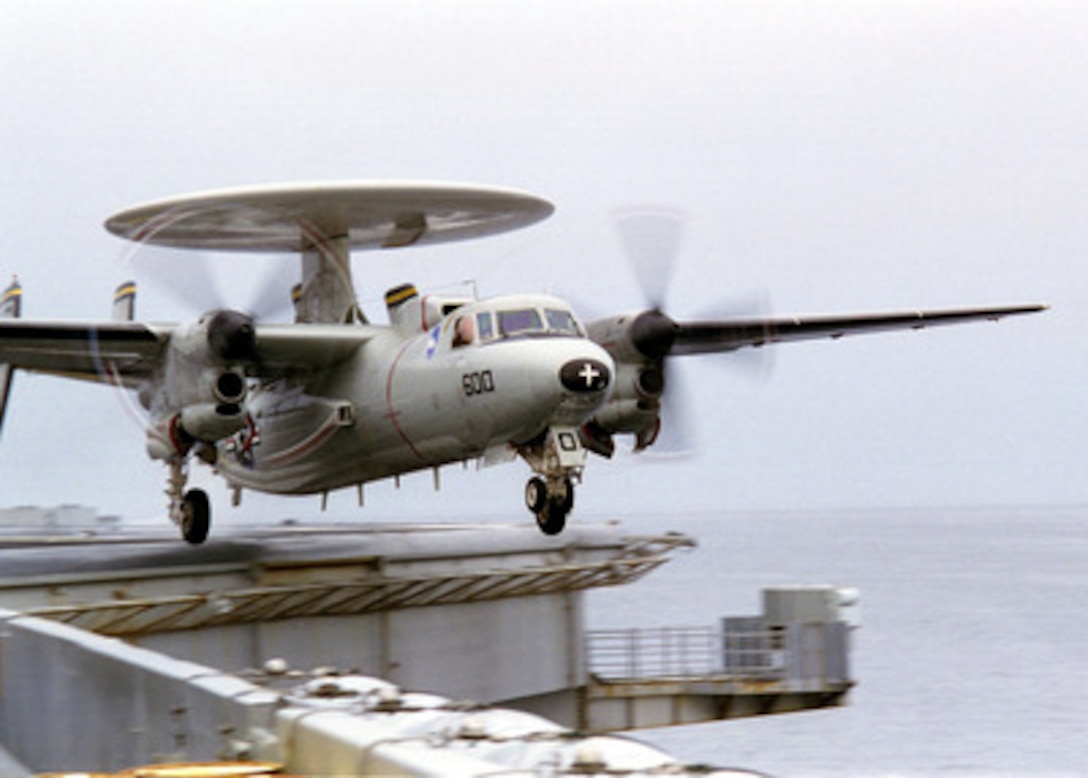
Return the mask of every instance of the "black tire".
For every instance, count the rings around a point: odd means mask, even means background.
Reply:
[[[540,511],[536,513],[536,518],[538,526],[542,533],[546,535],[552,536],[560,534],[563,530],[566,522],[567,512],[562,509],[563,505],[553,501],[549,500],[547,505]]]
[[[192,545],[200,545],[206,541],[210,528],[210,503],[207,495],[202,489],[192,489],[185,493],[182,504],[182,512],[181,529],[183,538]]]
[[[534,476],[526,483],[525,498],[527,507],[533,514],[539,514],[544,510],[548,500],[547,486],[544,480],[538,477]]]
[[[562,508],[564,515],[569,514],[574,507],[575,489],[572,481],[569,477],[564,479],[565,490],[565,494],[561,502]]]

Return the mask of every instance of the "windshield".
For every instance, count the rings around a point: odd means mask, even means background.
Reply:
[[[558,333],[578,336],[582,334],[580,329],[572,313],[568,310],[556,309],[546,309],[545,314],[547,318],[549,331]]]
[[[480,342],[486,342],[501,339],[531,336],[560,336],[583,337],[584,333],[577,321],[569,310],[558,308],[539,309],[532,307],[480,312],[476,315],[477,332]]]
[[[498,315],[499,321],[499,330],[502,335],[507,337],[521,334],[545,331],[539,312],[535,309],[519,309],[515,310],[500,311]]]

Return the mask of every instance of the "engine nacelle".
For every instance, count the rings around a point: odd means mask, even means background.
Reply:
[[[660,425],[659,416],[665,384],[662,362],[621,362],[616,364],[616,378],[612,395],[606,404],[595,414],[586,427],[583,442],[590,449],[605,456],[610,456],[614,447],[610,438],[615,434],[632,434],[636,436],[636,449],[640,450],[653,443]]]
[[[233,435],[248,424],[245,408],[237,404],[215,403],[200,403],[187,406],[180,412],[179,423],[184,433],[194,439],[207,442],[214,442]]]
[[[670,351],[678,329],[677,323],[658,309],[609,317],[592,322],[586,327],[590,338],[606,349],[617,362],[660,362]]]
[[[251,317],[235,311],[214,311],[203,316],[195,322],[175,330],[168,345],[160,379],[148,385],[149,389],[141,398],[151,412],[152,424],[148,434],[148,452],[154,458],[164,459],[185,454],[198,442],[213,443],[233,435],[249,423],[245,405],[248,387],[244,365],[256,361],[256,333]]]
[[[243,403],[248,393],[244,375],[237,371],[225,370],[216,374],[207,376],[200,383],[205,391],[199,393],[205,398],[185,404],[180,410],[159,415],[148,429],[147,442],[148,454],[155,459],[169,459],[174,456],[186,454],[197,441],[213,443],[231,436],[248,425],[248,414]]]
[[[663,374],[660,365],[640,363],[618,363],[616,367],[616,377],[612,394],[609,400],[594,416],[594,421],[609,432],[620,433],[634,433],[645,427],[648,422],[657,418],[664,386]]]
[[[244,404],[248,391],[245,375],[239,368],[205,369],[180,397],[181,405],[178,420],[183,434],[194,441],[215,442],[234,434],[247,424],[247,416]]]
[[[635,450],[641,450],[653,444],[660,429],[661,399],[665,390],[665,360],[673,348],[680,326],[657,308],[638,312],[609,317],[592,322],[587,328],[590,337],[609,352],[615,361],[617,373],[614,391],[608,404],[600,410],[586,427],[583,442],[588,448],[609,457],[613,449],[612,435],[618,433],[635,434]]]

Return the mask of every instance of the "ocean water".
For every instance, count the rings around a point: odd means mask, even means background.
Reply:
[[[700,544],[634,585],[592,592],[587,602],[589,628],[712,625],[723,615],[758,615],[762,587],[787,584],[833,584],[861,589],[862,625],[855,635],[851,671],[858,684],[845,707],[638,732],[634,735],[689,761],[759,770],[777,776],[1088,776],[1088,505],[1079,507],[861,510],[808,512],[746,512],[625,518],[621,524],[637,534],[681,530]]]

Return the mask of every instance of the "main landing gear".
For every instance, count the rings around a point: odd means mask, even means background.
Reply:
[[[180,528],[183,539],[194,545],[202,544],[207,538],[210,530],[211,516],[210,502],[206,492],[198,488],[184,490],[187,479],[187,459],[178,457],[170,462],[170,473],[166,493],[170,500],[170,518]]]
[[[574,484],[580,477],[586,458],[586,452],[575,428],[553,427],[528,444],[519,447],[519,453],[533,469],[534,474],[526,484],[525,495],[526,506],[535,517],[539,528],[545,535],[556,535],[562,532],[574,504]]]

